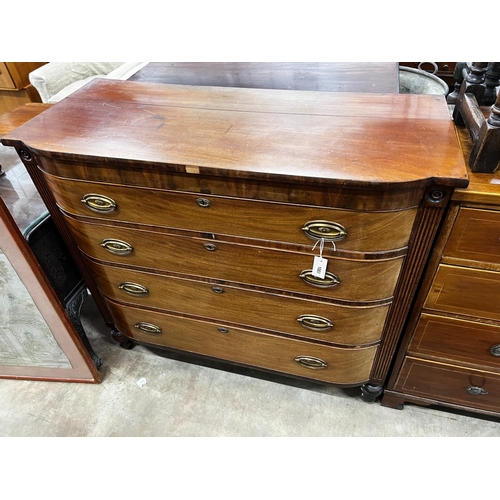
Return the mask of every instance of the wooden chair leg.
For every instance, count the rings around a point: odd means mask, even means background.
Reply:
[[[482,106],[490,106],[494,104],[496,99],[497,93],[496,89],[500,84],[500,62],[489,62],[488,65],[487,70],[485,74],[485,92],[483,97]]]
[[[472,94],[475,98],[478,104],[481,105],[485,90],[485,74],[487,70],[488,64],[487,62],[473,62],[469,70],[465,69],[463,71],[464,80],[463,80],[453,113],[453,120],[456,125],[464,125],[464,118],[462,115],[463,106],[466,95]]]

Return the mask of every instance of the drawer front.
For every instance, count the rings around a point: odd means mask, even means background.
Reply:
[[[389,304],[373,307],[350,307],[279,295],[259,292],[217,284],[172,277],[108,266],[103,266],[87,260],[95,276],[98,286],[103,294],[119,302],[181,313],[238,324],[252,328],[258,328],[296,335],[344,345],[356,345],[376,342],[380,340]]]
[[[127,307],[122,307],[110,302],[109,306],[119,331],[136,340],[244,364],[317,380],[349,385],[362,383],[368,380],[377,348],[376,346],[355,349],[339,348],[267,334],[258,333],[217,323],[194,320]]]
[[[468,208],[461,208],[445,248],[443,256],[500,264],[500,211],[474,209]]]
[[[408,357],[404,363],[394,389],[407,394],[474,408],[492,411],[500,411],[500,377],[489,373],[447,365],[442,365]]]
[[[344,210],[204,195],[68,180],[45,175],[59,206],[71,214],[117,221],[123,221],[141,224],[266,240],[311,245],[320,238],[333,239],[338,247],[347,250],[374,252],[406,248],[417,209],[391,212],[360,212]]]
[[[408,349],[408,353],[415,357],[419,356],[463,364],[476,365],[475,368],[481,368],[500,371],[500,326],[490,325],[426,314],[422,314],[416,329],[414,336]]]
[[[376,301],[392,297],[403,258],[376,261],[329,258],[328,271],[330,275],[319,283],[326,287],[318,287],[310,276],[299,277],[305,271],[310,271],[313,263],[313,255],[223,242],[209,239],[180,237],[161,233],[83,223],[67,218],[79,247],[87,254],[99,260],[130,266],[144,267],[189,275],[236,282],[328,298],[350,301]],[[125,242],[132,250],[126,255],[118,255],[109,250],[109,240]]]
[[[500,273],[489,271],[472,269],[440,264],[426,301],[424,308],[489,319],[500,320]]]

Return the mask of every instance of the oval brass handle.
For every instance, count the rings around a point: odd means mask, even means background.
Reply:
[[[209,251],[213,251],[217,250],[217,248],[215,244],[210,243],[206,243],[203,245],[205,249]]]
[[[218,294],[220,294],[224,293],[224,289],[220,287],[214,286],[212,287],[212,291]]]
[[[488,393],[487,391],[479,387],[473,386],[466,388],[468,394],[473,395],[487,395]]]
[[[314,357],[310,356],[297,356],[295,359],[296,362],[303,366],[307,368],[319,370],[317,369],[326,369],[328,366],[327,362],[319,358]]]
[[[334,274],[327,271],[323,279],[315,276],[312,274],[312,270],[305,270],[300,273],[299,277],[306,283],[316,287],[323,288],[328,288],[336,286],[340,284],[340,279]]]
[[[104,213],[111,212],[115,210],[117,206],[116,202],[112,199],[106,196],[92,193],[83,196],[81,202],[85,204],[90,210],[97,212]]]
[[[306,222],[302,228],[302,230],[309,238],[316,239],[320,239],[322,238],[326,241],[338,241],[344,239],[347,235],[347,230],[341,225],[337,223],[328,221],[317,220]]]
[[[134,327],[144,333],[152,335],[158,335],[162,333],[162,329],[156,325],[150,323],[144,322],[139,322],[134,325]]]
[[[493,356],[500,357],[500,344],[498,344],[491,346],[490,351],[490,352]]]
[[[148,288],[140,284],[131,282],[124,282],[119,285],[120,289],[126,293],[133,296],[143,296],[148,294],[149,292]]]
[[[124,241],[115,239],[108,239],[110,238],[102,240],[101,246],[111,253],[119,255],[125,255],[129,254],[133,251],[133,247],[128,243]]]
[[[301,326],[310,330],[317,331],[327,331],[333,328],[333,323],[328,319],[320,316],[314,315],[309,315],[305,314],[307,315],[302,315],[297,318],[297,320]]]
[[[196,202],[200,207],[205,208],[209,208],[211,205],[211,201],[205,198],[198,198],[196,201]]]
[[[229,332],[229,329],[224,327],[218,327],[217,329],[220,333],[224,333],[225,334]]]

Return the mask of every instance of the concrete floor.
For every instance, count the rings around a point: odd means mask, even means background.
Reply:
[[[401,411],[362,402],[357,390],[343,390],[240,369],[226,370],[157,355],[143,346],[137,346],[132,350],[123,350],[113,341],[92,300],[88,298],[83,307],[82,320],[94,349],[103,361],[101,384],[86,384],[0,380],[0,436],[130,436],[199,437],[203,436],[316,437],[360,436],[399,437],[419,436],[500,437],[500,423],[436,409],[408,405]],[[142,378],[147,382],[143,386],[139,382]]]

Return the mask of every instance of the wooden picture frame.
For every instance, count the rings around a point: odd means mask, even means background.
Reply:
[[[15,327],[16,333],[5,324],[0,325],[0,340],[4,343],[0,347],[0,378],[90,383],[99,383],[101,379],[99,371],[70,319],[66,313],[62,304],[41,268],[36,258],[1,198],[0,199],[0,273],[3,272],[4,283],[0,282],[0,299],[5,301],[3,307],[4,315],[8,304],[20,300],[16,293],[29,300],[25,311],[27,326],[19,325],[19,318],[23,316],[17,312]],[[5,346],[10,342],[19,352],[28,338],[27,358],[20,356],[18,362],[15,356],[6,355]],[[34,337],[41,334],[48,347],[40,348],[41,342]],[[9,288],[17,285],[17,292],[13,293]],[[38,351],[42,360],[37,359]],[[35,317],[30,319],[29,312]],[[18,283],[14,274],[20,279]]]

